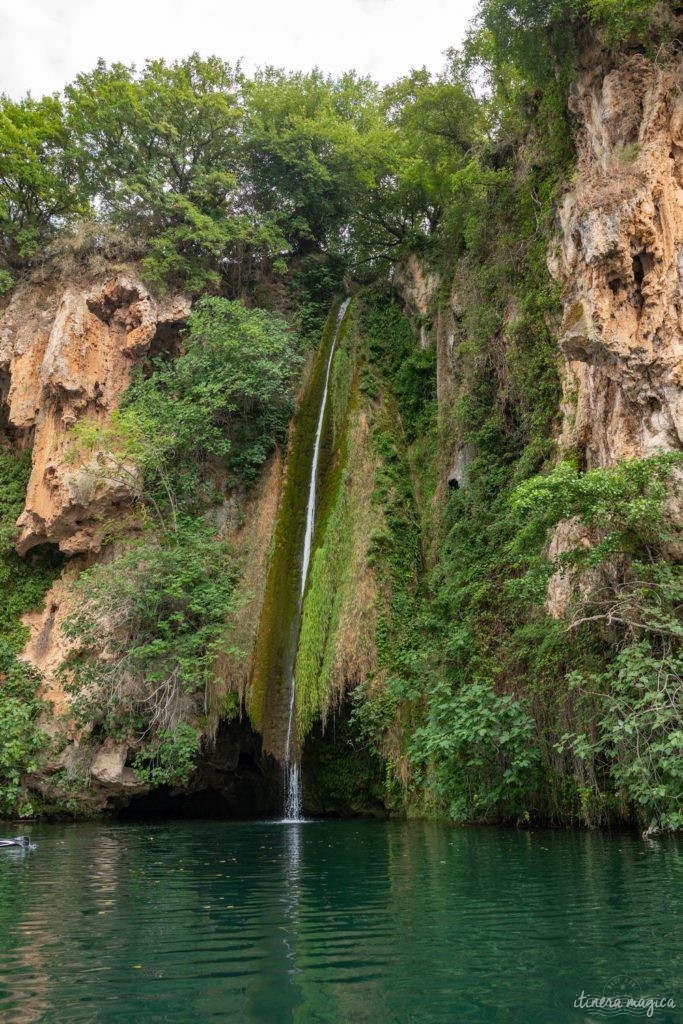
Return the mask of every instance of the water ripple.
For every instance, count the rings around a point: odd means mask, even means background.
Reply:
[[[0,858],[0,1018],[10,1024],[156,1024],[213,1021],[277,1024],[363,1024],[441,1024],[452,1021],[492,1024],[498,1020],[534,1024],[595,1021],[573,1003],[582,991],[600,995],[614,978],[624,978],[648,996],[670,995],[683,1007],[683,944],[677,908],[683,881],[682,846],[673,840],[650,845],[634,837],[441,829],[419,824],[332,822],[296,825],[217,823],[39,827],[32,834],[39,847],[23,858]],[[660,1023],[679,1020],[676,1009],[654,1015]]]

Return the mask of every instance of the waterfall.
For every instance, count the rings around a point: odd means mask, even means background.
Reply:
[[[341,327],[350,299],[347,298],[340,306],[327,364],[323,390],[317,424],[309,484],[306,523],[298,600],[302,607],[309,568],[314,534],[317,490],[317,474],[332,363]],[[302,813],[301,799],[300,768],[295,741],[296,699],[296,683],[293,669],[289,681],[289,703],[286,748],[284,817],[288,821],[296,821],[301,819]]]

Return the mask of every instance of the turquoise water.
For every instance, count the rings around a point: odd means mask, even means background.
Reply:
[[[422,824],[330,821],[301,824],[186,822],[157,824],[42,826],[31,829],[37,848],[27,854],[0,852],[0,1019],[9,1023],[227,1022],[396,1024],[465,1022],[539,1024],[633,1019],[573,1007],[581,992],[600,995],[609,986],[672,998],[683,1008],[683,937],[680,912],[683,887],[683,845],[673,840],[644,841],[635,836],[448,829]],[[655,1021],[683,1021],[680,1010],[654,1011]]]

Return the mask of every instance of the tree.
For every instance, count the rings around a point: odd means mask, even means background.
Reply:
[[[144,449],[139,453],[140,465],[151,486],[158,485],[164,472],[181,500],[196,494],[202,467],[210,460],[226,469],[231,481],[251,481],[278,441],[284,440],[292,408],[293,388],[300,363],[295,340],[281,316],[258,309],[249,310],[241,303],[207,296],[196,305],[189,320],[183,353],[174,361],[158,363],[150,376],[137,378],[127,394],[123,416],[135,421]]]
[[[358,203],[361,192],[372,181],[372,167],[377,147],[383,145],[385,131],[380,111],[378,87],[368,79],[349,73],[336,80],[319,72],[286,74],[281,70],[270,68],[242,81],[245,103],[244,139],[246,164],[253,206],[275,216],[292,252],[303,253],[330,246],[337,247]]]
[[[11,272],[26,267],[42,245],[57,232],[87,210],[87,197],[77,170],[69,134],[58,96],[49,96],[37,101],[29,97],[16,102],[3,95],[0,99],[0,292],[11,284]]]
[[[149,276],[158,283],[184,286],[191,293],[217,288],[248,246],[264,255],[281,244],[270,223],[246,206],[240,182],[240,126],[242,118],[237,72],[215,56],[204,61],[195,53],[187,59],[169,64],[162,60],[148,61],[141,73],[119,63],[109,67],[101,60],[93,72],[81,75],[66,90],[66,118],[77,148],[79,173],[100,205],[101,214],[149,241],[149,252],[144,262]]]
[[[368,267],[374,272],[377,263],[394,262],[403,249],[423,243],[437,232],[446,208],[453,204],[456,176],[474,157],[482,136],[483,119],[479,105],[465,80],[454,66],[448,73],[433,79],[425,69],[415,71],[384,90],[381,101],[384,127],[369,168],[370,176],[351,221],[352,261],[357,268]]]
[[[284,440],[293,408],[293,393],[301,360],[295,336],[281,316],[259,309],[249,310],[240,302],[206,296],[196,304],[190,316],[181,354],[173,360],[158,359],[134,378],[121,407],[105,426],[84,418],[74,427],[69,459],[91,459],[89,472],[96,478],[115,479],[129,487],[134,500],[146,507],[164,529],[186,514],[203,514],[217,480],[230,485],[252,482],[277,443]]]

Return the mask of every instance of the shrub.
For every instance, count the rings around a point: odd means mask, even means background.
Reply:
[[[32,667],[18,660],[7,644],[0,640],[0,816],[31,817],[35,810],[22,784],[22,775],[37,770],[40,755],[47,744],[47,737],[37,728],[37,719],[44,705],[37,695],[39,679]]]
[[[133,766],[140,781],[155,786],[163,785],[176,786],[186,785],[194,769],[196,758],[200,748],[200,741],[196,731],[186,723],[180,722],[173,728],[166,728],[159,730],[152,744],[139,753],[134,760]]]
[[[73,711],[84,724],[95,724],[105,733],[123,737],[129,732],[147,736],[175,728],[179,722],[203,710],[217,655],[225,648],[226,620],[237,604],[238,566],[231,551],[202,520],[182,520],[175,531],[144,537],[108,562],[98,564],[82,574],[77,584],[74,611],[64,624],[64,631],[78,646],[68,662]]]

